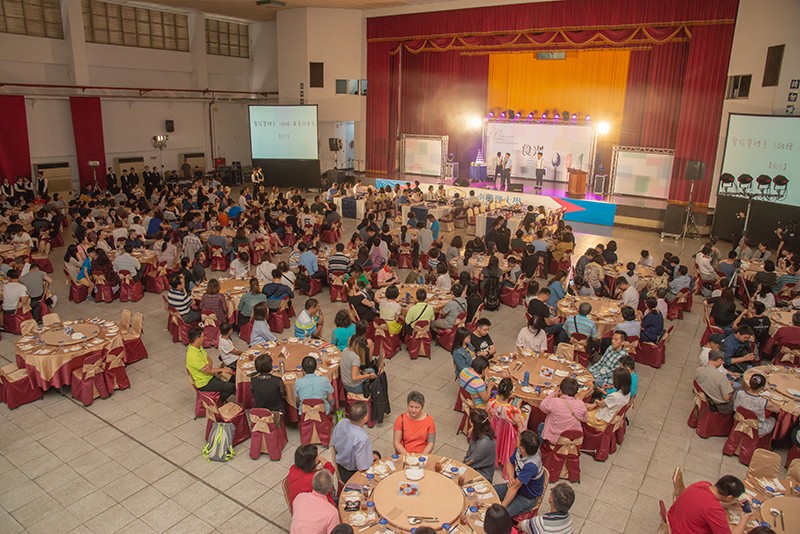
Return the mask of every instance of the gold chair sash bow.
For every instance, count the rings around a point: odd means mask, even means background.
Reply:
[[[155,277],[166,277],[167,275],[167,267],[165,264],[161,264],[157,266],[155,274]]]
[[[574,361],[574,346],[568,343],[560,343],[556,348],[555,355],[563,357],[568,359]]]
[[[734,415],[735,425],[733,430],[737,432],[742,432],[752,439],[754,429],[757,433],[758,427],[758,419],[748,419],[744,417],[741,413],[737,411]]]
[[[217,422],[217,415],[220,415],[219,408],[214,404],[209,404],[204,401],[201,401],[206,413],[206,418],[213,422]]]
[[[209,314],[201,314],[201,323],[203,327],[210,327],[218,325],[218,319],[215,313],[211,313]]]
[[[625,341],[622,346],[625,351],[629,354],[631,354],[635,353],[638,347],[638,341],[630,342]]]
[[[385,322],[380,323],[376,323],[376,327],[374,333],[375,337],[380,337],[389,338],[390,334],[388,326]]]
[[[272,415],[262,417],[251,414],[250,415],[250,419],[253,424],[252,429],[253,432],[260,432],[268,434],[272,434],[271,433],[270,425],[274,424],[277,425],[275,414],[270,414]]]
[[[93,363],[85,363],[82,367],[82,372],[84,379],[90,379],[104,372],[106,363],[103,359],[99,359]]]
[[[21,323],[20,328],[22,335],[28,335],[32,333],[37,327],[36,321],[32,319],[28,319]]]
[[[93,276],[95,284],[98,285],[107,285],[107,281],[104,275],[100,274],[97,274]]]
[[[696,390],[695,388],[694,393],[694,403],[698,411],[702,408],[703,403],[708,403],[708,399],[704,392]]]
[[[119,275],[121,283],[121,284],[126,285],[131,285],[134,283],[133,276],[130,274],[120,273]]]
[[[587,348],[587,339],[581,339],[581,340],[571,337],[570,339],[570,343],[574,350],[581,352],[586,352]]]
[[[211,250],[211,256],[215,258],[219,258],[223,257],[221,249],[214,246]]]
[[[303,405],[302,410],[304,419],[312,421],[322,422],[321,414],[325,412],[325,408],[324,403],[311,406],[307,405]]]
[[[112,369],[120,367],[124,367],[124,361],[123,350],[113,351],[109,352],[106,358],[107,369]]]
[[[556,453],[560,455],[573,456],[578,455],[579,448],[583,442],[583,438],[582,436],[573,440],[571,440],[562,435],[555,443],[556,449]]]
[[[344,281],[344,275],[339,275],[331,274],[331,283],[330,281],[331,286],[344,286],[345,282]]]
[[[800,362],[800,349],[790,349],[786,346],[780,347],[781,362],[787,362],[793,364]]]
[[[258,240],[254,242],[253,246],[253,250],[256,251],[262,252],[266,251],[268,247],[266,242],[262,240]]]
[[[418,326],[416,323],[413,328],[413,339],[423,339],[428,338],[430,334],[429,329],[429,324],[422,326]]]

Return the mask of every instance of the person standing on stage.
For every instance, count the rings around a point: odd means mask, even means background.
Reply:
[[[502,182],[503,170],[503,160],[502,153],[498,150],[495,160],[495,166],[494,181],[496,182],[499,176]]]
[[[505,157],[503,159],[503,172],[501,182],[501,189],[505,189],[506,191],[509,189],[512,167],[511,154],[506,151]]]
[[[545,165],[542,152],[538,152],[537,155],[535,174],[536,179],[536,183],[535,188],[541,190],[543,183],[543,178],[546,172]]]

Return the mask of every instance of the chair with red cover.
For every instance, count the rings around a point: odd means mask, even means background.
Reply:
[[[220,321],[214,312],[210,310],[201,310],[201,320],[200,324],[203,329],[203,347],[208,348],[212,346],[217,347],[220,336]]]
[[[286,247],[293,248],[297,240],[295,235],[291,226],[285,226],[285,236],[283,240]]]
[[[576,332],[570,336],[569,342],[573,348],[573,354],[574,360],[585,367],[589,365],[588,341],[588,337],[587,335]]]
[[[120,327],[123,337],[123,342],[125,349],[125,353],[124,362],[128,364],[144,359],[148,358],[148,352],[143,342],[143,315],[140,311],[133,314],[128,326],[124,325],[126,313],[130,316],[130,310],[123,310],[123,320]],[[188,338],[188,329],[187,331],[187,340]]]
[[[118,389],[126,389],[130,387],[130,382],[125,367],[124,359],[125,351],[124,346],[118,346],[109,350],[105,358],[106,365],[105,372],[105,376],[107,388],[110,393]]]
[[[345,285],[345,273],[341,271],[333,271],[329,273],[330,296],[330,301],[334,302],[338,301],[347,302],[347,289]]]
[[[561,261],[557,262],[554,260],[550,261],[548,268],[549,274],[554,275],[560,270],[562,270],[569,273],[571,266],[571,259],[572,251],[567,251],[562,258]]]
[[[301,265],[299,268],[299,274],[307,277],[309,283],[307,292],[301,291],[303,293],[307,294],[307,296],[311,297],[321,292],[322,288],[322,283],[321,279],[309,276],[307,269]]]
[[[16,363],[10,363],[0,368],[0,401],[5,402],[10,409],[41,399],[43,396],[43,390],[33,384],[25,368],[19,369]]]
[[[169,286],[168,270],[166,262],[159,262],[155,269],[150,269],[144,276],[144,290],[148,292],[157,293],[161,293],[169,289],[170,285]]]
[[[474,402],[468,392],[464,389],[460,387],[457,399],[456,405],[463,414],[457,431],[457,435],[462,432],[465,436],[470,437],[472,426],[470,419],[470,414],[473,409],[475,409]]]
[[[331,243],[336,243],[338,239],[335,230],[332,228],[328,230],[323,230],[320,235],[320,240],[324,243],[333,244]]]
[[[72,397],[82,402],[85,406],[90,406],[95,398],[108,398],[110,395],[105,374],[106,362],[103,352],[97,352],[84,359],[82,367],[72,371],[71,384],[71,391]]]
[[[134,281],[132,274],[126,270],[119,271],[120,285],[120,302],[137,302],[143,298],[143,289],[141,281]]]
[[[701,338],[700,343],[701,348],[706,345],[710,336],[715,333],[724,334],[723,328],[716,326],[713,318],[706,313],[705,318],[706,328]]]
[[[31,253],[31,260],[39,266],[40,270],[49,274],[53,273],[54,271],[52,264],[49,258],[51,247],[51,242],[46,239],[40,239],[37,251]]]
[[[729,435],[733,426],[733,414],[722,414],[718,412],[711,411],[707,396],[702,390],[696,382],[693,382],[694,404],[687,422],[688,426],[696,429],[696,433],[702,438],[717,437],[725,437]]]
[[[227,256],[223,253],[222,247],[218,246],[211,246],[210,249],[211,267],[212,271],[228,271],[229,267],[229,260]]]
[[[289,300],[286,296],[281,302],[278,311],[270,312],[267,321],[271,331],[276,334],[280,334],[285,328],[290,328],[291,324],[290,315],[288,311],[289,305]]]
[[[249,411],[249,416],[252,426],[250,452],[251,459],[258,459],[261,454],[267,453],[271,461],[277,461],[281,459],[283,448],[287,445],[288,441],[285,424],[281,412],[271,412],[270,410],[261,408],[254,408]]]
[[[403,269],[411,269],[413,262],[411,246],[409,243],[401,243],[399,248],[398,263],[398,268]]]
[[[639,341],[637,349],[634,357],[636,362],[656,368],[660,368],[665,362],[666,345],[675,326],[670,326],[658,343],[645,342]]]
[[[431,343],[430,322],[421,320],[414,324],[412,332],[405,340],[406,347],[412,360],[417,359],[420,355],[431,358]]]
[[[366,404],[367,408],[367,421],[366,425],[369,429],[375,426],[376,422],[372,415],[371,403],[369,399],[360,394],[350,392],[346,392],[345,407],[345,414],[349,416],[351,407],[357,403],[362,402]]]
[[[454,340],[457,330],[462,326],[466,320],[466,312],[462,312],[457,317],[452,327],[446,330],[442,329],[436,335],[436,339],[437,343],[449,352],[452,352]]]
[[[218,407],[222,405],[221,392],[205,392],[198,390],[191,375],[187,368],[187,373],[189,376],[189,382],[196,395],[195,408],[195,415],[194,419],[201,417],[205,417],[206,411],[204,404],[214,403]]]
[[[172,335],[173,343],[181,342],[185,345],[189,345],[188,333],[191,328],[200,324],[199,321],[190,323],[186,323],[174,307],[168,307],[170,325],[168,329]]]
[[[224,423],[230,423],[234,425],[233,447],[250,438],[251,432],[246,415],[245,410],[239,405],[233,402],[229,402],[219,407],[215,401],[203,400],[203,405],[207,422],[205,433],[206,441],[215,423],[219,422]]]
[[[305,399],[302,403],[301,407],[302,413],[298,426],[300,433],[301,445],[312,444],[320,444],[326,447],[329,445],[333,424],[332,417],[325,412],[324,400],[318,399]]]
[[[680,303],[677,297],[675,299],[667,303],[667,314],[665,319],[672,320],[681,320],[685,317],[683,317],[684,308],[682,303]]]
[[[542,476],[544,479],[543,492],[538,498],[532,509],[516,516],[512,517],[513,524],[518,526],[523,521],[531,519],[537,515],[548,489],[550,476],[546,468],[543,466],[542,470],[543,470]]]
[[[88,287],[79,283],[69,270],[64,269],[64,271],[67,283],[70,287],[69,296],[69,300],[73,302],[78,303],[85,301],[88,296]]]
[[[472,321],[466,324],[466,328],[472,333],[477,327],[477,323],[481,316],[484,310],[484,304],[480,303],[473,316]]]
[[[726,441],[722,451],[725,456],[737,455],[741,464],[750,465],[753,453],[756,449],[761,448],[769,449],[771,444],[771,432],[759,438],[758,429],[758,416],[752,411],[740,406],[736,410],[734,414],[734,426]]]
[[[22,335],[22,326],[23,322],[33,319],[32,312],[30,305],[30,298],[26,295],[21,298],[16,310],[15,313],[3,312],[3,327],[6,332],[18,335]]]
[[[777,350],[773,359],[773,365],[793,367],[800,367],[800,346],[792,345],[784,345]]]
[[[554,483],[563,477],[573,483],[580,482],[580,451],[583,441],[583,432],[580,430],[564,431],[554,444],[542,440],[541,449],[542,464],[547,469],[550,474],[550,482]]]
[[[240,326],[238,334],[239,338],[246,343],[249,344],[251,339],[252,331],[254,323],[254,319],[251,317],[250,321]]]
[[[605,429],[601,431],[585,423],[583,425],[584,440],[580,450],[589,454],[597,461],[604,461],[608,459],[609,455],[615,453],[617,448],[617,440],[615,435],[623,423],[625,415],[630,405],[626,405],[615,415]]]
[[[504,304],[510,307],[514,308],[524,301],[525,295],[527,291],[527,285],[528,281],[521,275],[514,287],[503,286],[501,290],[500,300]]]
[[[387,322],[379,317],[375,317],[373,320],[375,352],[379,355],[383,354],[384,358],[389,359],[393,358],[400,349],[402,344],[401,338],[400,334],[391,334]]]
[[[252,245],[251,264],[255,266],[256,265],[260,265],[265,259],[268,255],[269,244],[266,239],[262,238],[258,238],[253,241]]]
[[[95,286],[94,291],[94,296],[95,302],[102,302],[109,303],[113,302],[114,298],[112,286],[107,282],[106,277],[102,274],[93,274],[92,276],[93,282]]]

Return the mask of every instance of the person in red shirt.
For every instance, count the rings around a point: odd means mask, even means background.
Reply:
[[[290,512],[296,496],[301,493],[311,492],[313,489],[312,483],[314,475],[319,469],[327,469],[331,474],[335,474],[333,465],[318,456],[318,449],[316,445],[310,444],[302,445],[296,449],[294,459],[294,465],[291,466],[287,477],[288,498],[290,505]],[[332,494],[328,493],[327,497],[329,502],[335,505]]]
[[[670,508],[668,514],[668,519],[672,534],[743,534],[753,513],[743,513],[739,524],[732,528],[728,521],[727,509],[740,506],[739,498],[745,491],[743,482],[735,476],[727,475],[722,477],[713,485],[707,481],[701,481],[690,485],[683,491]]]

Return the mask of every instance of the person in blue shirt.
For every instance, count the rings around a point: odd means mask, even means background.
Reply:
[[[408,213],[408,219],[406,224],[408,228],[417,228],[418,222],[419,222],[416,217],[415,212],[411,209]]]
[[[334,321],[336,328],[333,329],[331,343],[337,347],[341,352],[348,346],[350,338],[355,335],[356,327],[352,320],[348,311],[344,309],[337,311]]]
[[[644,342],[657,343],[660,339],[664,330],[664,317],[657,309],[658,303],[656,297],[649,297],[644,300],[647,307],[647,311],[642,320],[641,327],[640,341]]]
[[[427,217],[430,229],[432,233],[434,240],[438,240],[440,229],[440,224],[433,214],[429,214]]]
[[[325,377],[316,374],[317,366],[317,362],[315,358],[311,356],[305,356],[301,363],[304,374],[305,375],[295,381],[295,392],[298,408],[298,413],[302,414],[302,401],[309,399],[322,399],[324,403],[326,413],[330,413],[332,404],[334,400],[334,390],[329,380]]]
[[[324,278],[324,272],[319,267],[315,247],[309,248],[307,247],[306,243],[302,242],[298,244],[298,249],[300,252],[299,265],[303,266],[307,271],[309,276],[313,278]]]
[[[455,368],[456,378],[466,368],[470,367],[475,356],[475,350],[471,342],[471,332],[466,327],[462,326],[458,328],[454,337],[452,355]]]
[[[520,433],[518,447],[504,467],[505,477],[508,482],[493,486],[507,511],[513,517],[520,515],[533,509],[544,490],[544,471],[539,450],[540,441],[538,436],[533,430],[526,430]]]
[[[630,394],[631,400],[635,397],[638,390],[638,375],[635,370],[635,360],[630,356],[627,355],[620,358],[619,365],[627,370],[630,374],[631,378]],[[616,391],[616,388],[612,387],[605,390],[605,394],[610,394]]]
[[[229,199],[228,202],[229,206],[227,209],[227,214],[230,219],[237,219],[244,209],[239,205],[234,203],[233,199]]]
[[[669,290],[666,296],[666,302],[672,302],[678,294],[682,289],[687,288],[691,289],[692,281],[688,274],[688,268],[684,265],[680,265],[677,270],[677,274],[673,280],[668,285]]]
[[[157,212],[154,217],[151,218],[148,224],[146,231],[146,237],[153,238],[159,232],[161,228],[162,220],[160,212]]]
[[[286,285],[281,283],[282,275],[281,271],[276,269],[271,272],[273,281],[264,285],[261,292],[267,297],[267,302],[270,312],[275,312],[279,310],[282,300],[287,297],[290,299],[294,298],[294,292]]]
[[[536,235],[537,239],[531,242],[531,244],[536,252],[546,253],[548,249],[548,242],[543,238],[544,232],[541,230],[537,230]]]
[[[556,309],[558,302],[566,296],[566,289],[568,280],[568,276],[567,272],[560,269],[550,281],[548,287],[550,290],[550,295],[547,301],[547,305],[553,309]]]
[[[720,348],[724,355],[723,359],[725,370],[743,374],[748,368],[752,366],[756,357],[754,353],[751,349],[751,343],[754,333],[752,327],[748,325],[740,325],[733,333],[728,335],[721,343]]]

